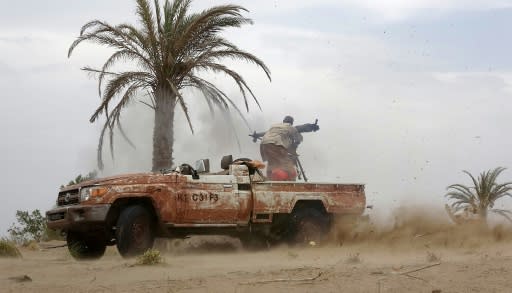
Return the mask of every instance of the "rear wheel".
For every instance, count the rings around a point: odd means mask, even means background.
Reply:
[[[154,221],[152,216],[147,209],[141,206],[129,206],[122,211],[117,222],[116,231],[116,242],[119,253],[124,257],[129,257],[142,254],[153,246],[155,237],[154,232]]]
[[[326,239],[329,228],[329,219],[327,215],[313,208],[302,208],[292,214],[291,219],[290,236],[290,240],[293,244],[306,245],[314,245],[321,244]]]
[[[107,246],[104,237],[76,232],[72,231],[68,231],[66,239],[67,243],[68,249],[73,258],[77,260],[90,260],[97,259],[101,258],[104,254]]]

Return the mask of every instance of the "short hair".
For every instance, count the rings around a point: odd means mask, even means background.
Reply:
[[[291,116],[288,115],[284,117],[283,122],[284,123],[289,123],[293,125],[294,120],[295,119]]]

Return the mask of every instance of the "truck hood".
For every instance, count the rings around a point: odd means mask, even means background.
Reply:
[[[71,190],[77,189],[82,187],[94,185],[113,184],[138,184],[136,183],[142,184],[147,183],[150,181],[161,181],[166,177],[171,178],[171,177],[175,178],[176,175],[172,173],[168,174],[154,173],[132,173],[130,174],[123,174],[89,180],[81,182],[77,184],[66,186],[60,190],[61,192]],[[155,180],[156,178],[161,180]]]

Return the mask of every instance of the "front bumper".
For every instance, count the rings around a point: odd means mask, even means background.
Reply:
[[[100,205],[77,205],[57,208],[46,212],[47,225],[49,229],[60,230],[86,230],[104,224],[111,205],[109,204],[102,204]]]

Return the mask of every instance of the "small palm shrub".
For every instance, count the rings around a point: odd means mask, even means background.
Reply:
[[[448,192],[445,196],[452,200],[448,211],[453,214],[459,211],[477,215],[482,222],[486,222],[488,211],[502,216],[512,222],[512,213],[507,210],[493,208],[496,201],[501,198],[511,196],[512,186],[512,182],[497,183],[497,178],[506,168],[499,167],[494,169],[482,172],[477,179],[467,171],[463,171],[471,178],[473,185],[469,186],[461,184],[453,184],[447,187]]]
[[[163,257],[161,255],[160,251],[155,249],[148,249],[144,254],[139,256],[137,259],[137,264],[142,265],[153,265],[163,263],[164,261]]]

